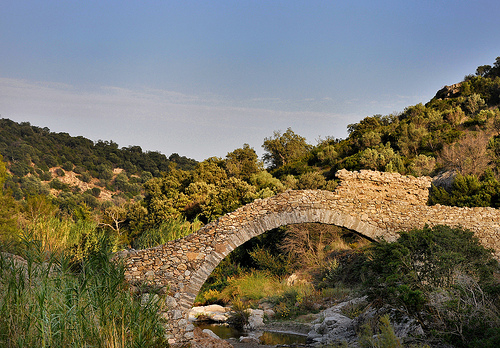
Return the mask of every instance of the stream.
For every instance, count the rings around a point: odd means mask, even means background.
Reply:
[[[290,345],[305,344],[307,336],[295,333],[274,331],[252,331],[252,333],[256,333],[263,332],[259,338],[261,345]],[[242,336],[249,336],[249,332],[245,331],[241,331],[227,325],[203,323],[195,323],[195,325],[201,329],[209,329],[222,339],[228,339],[233,338],[238,339]]]

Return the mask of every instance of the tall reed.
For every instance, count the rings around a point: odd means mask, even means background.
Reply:
[[[45,249],[42,241],[31,239],[23,239],[25,262],[1,253],[0,258],[0,347],[163,347],[167,345],[164,336],[164,330],[158,311],[162,304],[159,299],[151,296],[143,303],[130,292],[124,280],[124,271],[122,266],[110,262],[109,255],[105,250],[99,250],[85,258],[77,266],[78,272],[74,273],[75,266],[74,259],[63,252],[56,254]]]
[[[198,230],[202,225],[201,221],[197,220],[190,222],[183,219],[171,219],[156,227],[153,227],[146,230],[134,241],[134,247],[138,249],[144,249],[149,248],[167,243],[169,241],[175,240],[186,236]]]

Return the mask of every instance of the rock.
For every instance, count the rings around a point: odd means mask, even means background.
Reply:
[[[349,343],[356,340],[357,336],[353,320],[340,313],[332,313],[332,315],[324,318],[324,319],[320,324],[316,324],[308,335],[308,341],[324,344],[336,344],[344,342],[348,342]]]
[[[226,308],[219,305],[210,305],[208,306],[193,307],[190,311],[188,316],[189,320],[193,322],[198,320],[198,318],[202,317],[211,321],[222,323],[227,321],[229,317],[227,313],[229,309]]]
[[[264,311],[260,309],[249,309],[249,314],[248,323],[245,325],[245,329],[252,330],[254,330],[260,327],[264,326],[263,317],[264,319]]]
[[[364,324],[376,322],[382,315],[388,314],[392,326],[397,337],[402,338],[420,336],[425,333],[422,328],[415,319],[411,318],[405,313],[389,306],[385,306],[381,308],[375,308],[371,307],[352,320],[341,312],[349,306],[362,306],[367,303],[367,296],[340,303],[321,312],[319,318],[312,322],[314,325],[308,334],[308,342],[325,345],[336,344],[343,342],[350,344],[357,342],[357,333]]]
[[[288,286],[291,286],[301,284],[305,284],[310,283],[310,275],[302,272],[303,273],[294,273],[289,276],[286,281]]]
[[[373,308],[368,309],[368,310],[355,319],[357,328],[365,323],[371,322],[388,313],[390,322],[394,330],[395,335],[399,338],[416,337],[424,335],[423,327],[414,319],[410,317],[404,312],[386,305],[379,309]]]
[[[182,313],[183,315],[182,311],[178,310],[175,310],[171,312],[173,313],[172,318],[173,320],[177,320],[182,319]]]
[[[209,335],[214,338],[219,339],[221,338],[219,337],[212,331],[208,329],[203,329],[203,331],[202,332]]]
[[[275,311],[271,309],[267,309],[265,310],[264,311],[264,315],[268,317],[269,318],[273,318],[275,315]]]
[[[160,297],[156,294],[143,293],[141,297],[141,306],[145,306],[149,303],[158,302],[159,298]]]
[[[312,329],[308,334],[307,341],[322,344],[336,344],[344,342],[351,343],[357,340],[356,326],[356,322],[342,313],[342,309],[348,306],[355,306],[360,305],[367,301],[365,296],[361,298],[358,298],[338,304],[323,311],[318,318],[313,323],[314,325]]]
[[[250,336],[244,336],[246,337],[241,336],[239,340],[240,343],[251,343],[255,344],[255,343],[259,344],[260,342],[258,338]]]
[[[212,332],[215,337],[208,333],[203,330],[203,331],[199,328],[195,328],[193,332],[193,339],[191,343],[191,348],[232,348],[233,346],[229,343],[219,338]],[[206,330],[209,331],[211,330]]]
[[[439,99],[447,99],[456,97],[460,95],[462,82],[454,84],[450,86],[445,86],[437,92],[434,98]]]
[[[437,187],[441,187],[447,190],[450,190],[452,186],[454,180],[457,175],[457,172],[453,170],[449,170],[451,171],[447,171],[440,173],[432,178],[432,184]]]
[[[297,282],[298,284],[298,277],[295,273],[291,275],[287,278],[286,283],[287,281],[287,286],[292,286],[296,284]]]
[[[172,309],[177,307],[177,302],[174,297],[170,296],[166,296],[166,302],[165,300],[166,306],[170,309]]]

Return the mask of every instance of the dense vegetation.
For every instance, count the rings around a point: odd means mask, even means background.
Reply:
[[[113,141],[93,141],[6,119],[0,119],[0,251],[28,256],[34,242],[42,260],[56,260],[53,277],[44,278],[44,269],[34,276],[58,298],[78,288],[78,298],[70,298],[81,318],[96,315],[78,307],[82,303],[89,304],[97,295],[85,285],[102,280],[88,278],[97,259],[106,253],[128,247],[147,248],[187,235],[201,226],[258,198],[265,198],[290,189],[336,189],[335,171],[344,168],[351,170],[368,169],[397,172],[402,174],[440,176],[431,192],[429,204],[500,207],[500,56],[492,66],[484,65],[459,83],[445,87],[429,102],[408,107],[399,114],[369,116],[348,127],[349,135],[346,139],[327,138],[313,145],[289,128],[284,132],[277,131],[263,141],[264,155],[260,160],[254,149],[246,144],[221,158],[214,157],[198,162],[174,153],[168,157],[158,152],[144,152],[138,145],[120,149]],[[446,236],[451,232],[445,228],[401,236],[400,244],[382,245],[364,252],[365,242],[348,232],[313,225],[299,228],[289,227],[270,232],[251,241],[229,256],[213,274],[199,297],[200,302],[228,302],[242,297],[259,298],[259,294],[245,295],[241,292],[246,281],[249,289],[260,288],[253,282],[274,279],[269,289],[275,292],[274,301],[280,317],[294,316],[297,311],[313,309],[312,303],[325,294],[345,296],[344,285],[354,284],[350,277],[361,272],[381,287],[370,291],[390,293],[393,304],[403,306],[416,315],[430,313],[446,320],[430,329],[442,332],[441,336],[459,346],[490,344],[499,335],[490,324],[499,319],[484,308],[498,308],[498,292],[489,277],[494,269],[484,251],[473,250],[475,241],[467,232],[451,231],[463,241],[449,240],[457,249],[439,249],[437,244],[427,244],[435,235]],[[43,320],[55,317],[78,321],[60,307],[49,307],[48,312],[19,323],[25,332],[36,332],[46,338],[47,345],[64,345],[87,339],[90,345],[103,346],[108,338],[72,336],[67,333],[48,333],[70,324],[53,320],[54,327],[48,327]],[[22,302],[41,297],[23,284],[6,285],[21,279],[4,260],[1,264],[2,269],[0,291],[17,291]],[[315,287],[285,288],[278,294],[284,277],[305,267]],[[21,337],[12,336],[20,327],[11,328],[4,317],[0,328],[1,340],[9,346],[22,346]],[[447,312],[429,305],[437,288],[448,293]],[[477,314],[490,321],[465,322],[464,312],[453,312],[453,304],[465,304],[471,319]],[[446,327],[449,313],[462,318],[461,331],[457,333]],[[425,281],[431,288],[410,277],[423,272],[437,272],[439,263],[446,268]],[[462,293],[486,294],[479,306],[472,308]],[[147,317],[151,331],[137,334],[141,337],[149,337],[153,343],[158,317]],[[16,302],[2,302],[0,309],[27,318],[13,309]],[[428,270],[415,270],[402,268],[415,262],[433,266]],[[486,269],[462,262],[473,257],[483,261]],[[391,268],[377,269],[379,260],[391,260]],[[476,333],[483,330],[491,333],[483,343]],[[132,334],[120,343],[125,347],[135,340]],[[114,288],[123,290],[127,287],[117,280]],[[426,260],[411,259],[412,252]],[[121,279],[119,269],[110,271]],[[96,332],[82,326],[80,331]],[[455,282],[458,276],[467,283]],[[409,277],[397,278],[398,272]],[[437,254],[425,254],[432,249]],[[372,263],[364,259],[370,255]]]

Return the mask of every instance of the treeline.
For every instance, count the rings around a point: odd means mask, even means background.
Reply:
[[[9,170],[17,176],[23,176],[29,173],[34,174],[39,171],[46,171],[52,167],[58,166],[65,167],[69,170],[79,166],[80,171],[85,170],[91,172],[96,178],[102,169],[98,166],[104,166],[111,169],[119,167],[124,169],[130,174],[140,174],[145,171],[149,172],[154,176],[159,176],[161,172],[166,171],[170,163],[176,163],[181,169],[191,169],[196,164],[195,160],[173,154],[169,158],[157,151],[143,151],[140,146],[132,146],[119,148],[117,142],[100,140],[95,142],[81,136],[73,137],[66,133],[58,133],[52,132],[46,127],[42,128],[33,126],[28,122],[17,123],[7,119],[0,119],[0,152],[10,164]]]
[[[80,175],[83,181],[88,181],[92,178],[110,180],[113,168],[122,168],[129,177],[133,175],[151,177],[160,176],[162,172],[167,171],[169,166],[173,164],[183,169],[192,169],[197,161],[173,153],[169,158],[157,151],[143,151],[140,146],[132,146],[119,148],[117,142],[100,140],[95,142],[81,136],[73,137],[66,133],[58,133],[52,132],[46,127],[42,128],[32,125],[28,122],[17,123],[8,119],[0,119],[0,152],[8,164],[8,168],[12,175],[15,185],[10,184],[10,188],[14,191],[17,197],[26,196],[24,188],[23,179],[29,174],[42,180],[51,180],[50,168],[61,167],[67,171],[73,171]],[[27,192],[28,195],[34,192]]]

